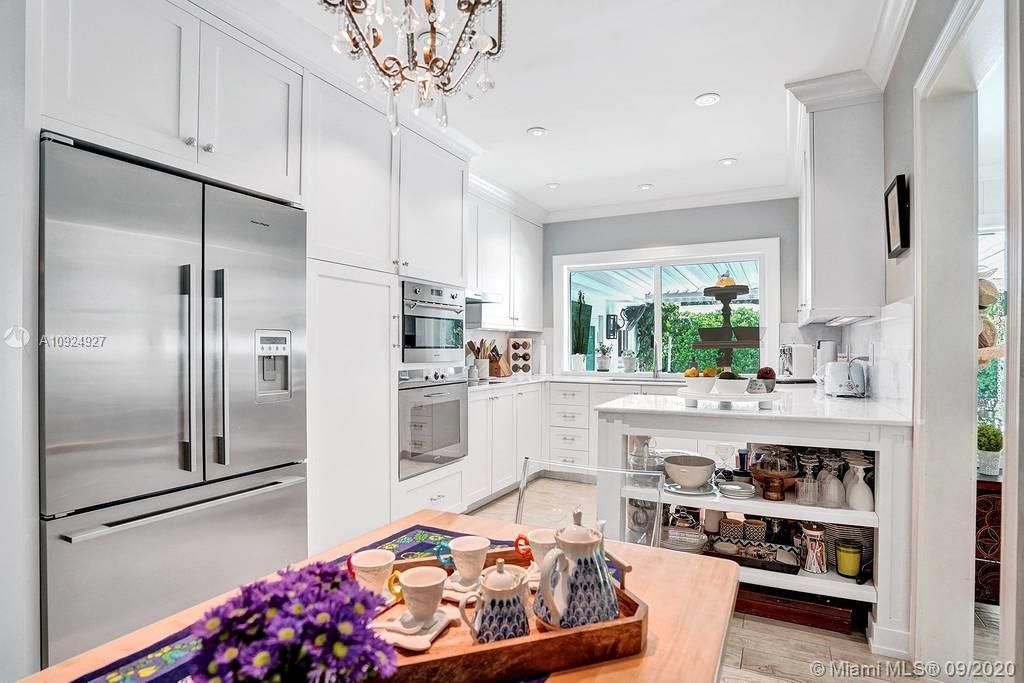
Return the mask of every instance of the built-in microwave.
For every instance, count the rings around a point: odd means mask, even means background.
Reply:
[[[464,367],[436,368],[400,371],[398,384],[399,408],[399,452],[398,471],[400,480],[405,480],[452,463],[467,455],[468,390]]]
[[[465,294],[463,290],[426,283],[407,281],[403,284],[402,330],[402,359],[404,363],[422,363],[463,365],[465,357],[464,342],[465,318]]]

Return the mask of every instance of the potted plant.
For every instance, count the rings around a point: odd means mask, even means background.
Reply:
[[[602,372],[606,372],[610,371],[612,358],[611,353],[612,350],[610,346],[602,342],[598,347],[598,355],[596,361],[597,367],[597,371]]]
[[[371,619],[384,602],[379,595],[362,587],[337,563],[315,563],[298,570],[282,571],[278,580],[257,582],[243,587],[238,595],[210,611],[192,627],[192,633],[199,638],[199,649],[193,662],[192,681],[199,683],[218,681],[274,681],[292,683],[376,680],[392,676],[396,671],[396,652],[370,626]]]
[[[989,424],[979,424],[977,430],[977,468],[979,473],[987,475],[998,475],[1001,470],[1001,460],[1003,444],[1003,436],[999,429]]]
[[[622,353],[623,367],[623,371],[626,373],[635,373],[637,370],[637,363],[636,352],[631,349],[627,349]]]
[[[590,311],[591,307],[586,304],[584,293],[580,289],[576,301],[571,304],[571,371],[576,372],[582,372],[586,370],[586,357],[589,334]]]

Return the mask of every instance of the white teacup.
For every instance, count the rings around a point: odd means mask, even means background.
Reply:
[[[447,572],[439,567],[424,566],[411,568],[402,572],[394,572],[388,580],[388,589],[394,595],[403,599],[408,611],[407,617],[402,617],[402,625],[408,628],[426,628],[433,624],[436,613],[443,597],[444,585],[448,577]]]
[[[531,557],[538,570],[546,555],[556,547],[555,530],[546,528],[536,528],[525,534],[521,534],[515,539],[514,546],[516,551],[524,558]]]
[[[352,554],[348,560],[349,571],[364,588],[378,594],[385,593],[386,584],[392,572],[394,563],[396,558],[393,552],[383,549],[369,549]]]
[[[488,538],[477,536],[462,536],[451,539],[449,542],[438,545],[436,549],[437,555],[442,564],[449,565],[454,564],[456,572],[452,575],[452,579],[467,588],[474,586],[478,580],[486,562],[487,554],[491,544]],[[450,560],[443,556],[446,554],[452,555]]]

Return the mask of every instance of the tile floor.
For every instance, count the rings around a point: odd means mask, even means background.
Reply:
[[[885,665],[896,660],[871,654],[863,633],[846,635],[737,613],[733,618],[726,645],[719,679],[719,683],[775,683],[779,682],[816,683],[820,681],[857,681],[871,683],[898,680],[896,675],[886,675]],[[530,484],[523,522],[531,525],[552,527],[567,524],[576,505],[582,507],[585,521],[592,521],[596,514],[593,485],[553,479],[538,479]],[[978,605],[976,613],[976,658],[993,661],[998,658],[999,611],[996,607]],[[512,492],[471,513],[478,516],[505,521],[514,521],[518,493]],[[880,664],[878,678],[844,675],[844,667]],[[830,668],[825,676],[815,676],[811,666],[818,661]]]

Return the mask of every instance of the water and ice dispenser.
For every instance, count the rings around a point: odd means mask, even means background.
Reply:
[[[291,397],[291,377],[290,373],[291,347],[291,332],[283,330],[257,330],[255,334],[256,360],[256,403],[286,400]]]

